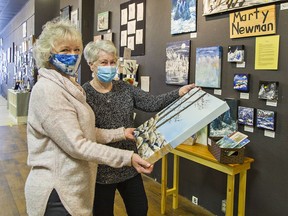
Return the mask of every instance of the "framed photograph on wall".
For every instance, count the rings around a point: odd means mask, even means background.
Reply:
[[[110,20],[110,11],[104,11],[106,12],[99,13],[97,16],[97,31],[101,31],[108,30],[110,26],[109,24]]]
[[[186,40],[184,41],[180,41],[168,43],[166,47],[166,62],[165,66],[166,76],[166,84],[180,85],[184,85],[188,84],[189,67],[190,51],[190,45],[191,41],[190,40]]]
[[[228,11],[239,10],[239,9],[251,7],[255,6],[259,6],[265,4],[276,2],[280,2],[284,0],[243,0],[239,1],[229,0],[203,0],[203,15],[209,15],[226,12]]]
[[[60,19],[66,20],[70,20],[71,16],[70,18],[71,14],[71,6],[69,5],[61,9],[60,10]]]
[[[195,77],[195,82],[196,86],[202,87],[213,88],[220,88],[221,86],[221,72],[222,56],[223,50],[222,46],[212,46],[214,47],[210,47],[196,48],[196,56]]]
[[[171,0],[172,1],[171,16],[171,35],[178,34],[192,32],[196,32],[197,28],[197,0]]]

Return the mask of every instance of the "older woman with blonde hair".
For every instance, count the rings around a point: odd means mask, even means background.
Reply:
[[[76,81],[77,71],[83,48],[81,34],[69,21],[49,21],[45,26],[34,47],[33,52],[36,64],[39,69],[39,79],[32,90],[30,99],[27,126],[28,164],[31,168],[25,186],[25,192],[27,212],[31,216],[49,216],[80,215],[87,216],[92,215],[93,202],[97,168],[98,164],[108,164],[113,167],[118,168],[125,166],[133,166],[138,172],[151,173],[153,167],[132,151],[116,149],[99,143],[107,143],[133,138],[133,128],[127,128],[121,127],[110,130],[95,128],[95,118],[93,110],[86,102],[86,95],[83,89]]]

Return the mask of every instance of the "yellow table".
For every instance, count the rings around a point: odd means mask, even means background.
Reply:
[[[173,195],[173,201],[172,205],[173,209],[178,209],[178,201],[179,179],[179,157],[182,157],[197,163],[211,168],[227,174],[226,214],[226,216],[232,216],[233,214],[234,193],[235,181],[235,176],[239,173],[239,184],[238,207],[238,216],[244,216],[245,214],[246,183],[247,177],[247,170],[249,170],[252,162],[255,160],[251,158],[245,157],[243,164],[222,164],[217,161],[214,157],[208,150],[207,146],[199,144],[189,145],[181,144],[171,152],[174,154],[173,181],[173,188],[169,189],[167,187],[167,155],[162,158],[162,165],[161,188],[161,214],[165,214],[166,208],[166,199],[168,195]]]

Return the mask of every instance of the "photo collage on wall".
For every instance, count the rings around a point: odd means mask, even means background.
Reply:
[[[120,56],[123,56],[125,47],[131,49],[131,56],[138,56],[145,55],[145,31],[146,7],[145,9],[146,4],[146,0],[131,0],[131,1],[120,4]]]

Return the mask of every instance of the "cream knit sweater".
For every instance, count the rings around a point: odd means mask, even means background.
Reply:
[[[62,202],[69,213],[74,216],[87,216],[92,215],[93,199],[97,168],[97,164],[108,164],[113,167],[131,166],[131,158],[134,151],[126,151],[113,148],[99,144],[113,142],[125,139],[123,128],[112,130],[99,129],[95,128],[95,117],[93,111],[86,102],[86,96],[81,86],[76,86],[70,80],[53,70],[39,69],[40,78],[33,88],[30,99],[27,126],[28,160],[28,165],[32,167],[25,185],[25,193],[27,210],[28,216],[40,216],[44,214],[50,193],[55,188]]]

